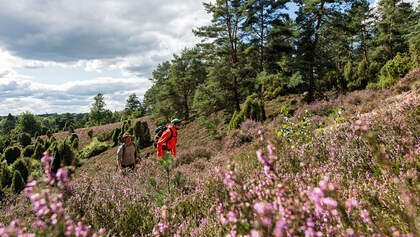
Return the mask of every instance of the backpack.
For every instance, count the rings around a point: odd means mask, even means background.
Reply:
[[[125,143],[121,143],[121,144],[117,152],[117,160],[122,160],[124,156],[126,145]],[[134,142],[130,143],[133,145],[134,145],[135,149],[135,158],[137,158],[137,148]]]
[[[164,131],[167,131],[165,130],[169,129],[167,126],[163,125],[158,127],[155,130],[154,142],[154,146],[155,148],[157,147],[157,143],[162,135]],[[170,138],[165,141],[168,142],[173,136],[173,131],[170,129],[171,132],[171,134]]]

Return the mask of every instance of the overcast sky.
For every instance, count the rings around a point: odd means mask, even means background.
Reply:
[[[173,53],[178,53],[185,47],[192,47],[198,40],[192,35],[192,29],[209,23],[210,17],[205,12],[200,0],[134,0],[130,1],[80,0],[67,1],[61,0],[0,0],[0,115],[17,114],[27,111],[38,114],[45,113],[88,112],[94,96],[99,92],[104,94],[107,107],[113,111],[122,109],[129,94],[136,93],[141,99],[151,84],[148,79],[156,66],[163,61],[171,59]]]
[[[192,46],[199,41],[193,36],[192,31],[196,27],[209,24],[210,16],[206,14],[202,5],[203,0],[74,0],[70,1],[58,0],[0,0],[0,115],[17,114],[27,111],[37,114],[47,113],[88,112],[94,96],[99,92],[104,94],[107,107],[113,111],[123,109],[126,100],[130,94],[135,93],[142,99],[144,94],[151,85],[149,78],[154,68],[160,63],[171,58],[174,53],[179,53],[183,48]]]

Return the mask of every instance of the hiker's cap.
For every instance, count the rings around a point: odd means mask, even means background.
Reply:
[[[182,120],[176,119],[174,119],[170,122],[174,125],[175,125],[182,122],[180,121]]]
[[[125,132],[121,139],[123,141],[125,141],[125,138],[129,137],[133,137],[132,136],[130,133],[126,132],[126,134]]]

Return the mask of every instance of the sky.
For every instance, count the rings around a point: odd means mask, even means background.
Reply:
[[[171,59],[174,53],[179,53],[186,47],[191,47],[200,40],[192,34],[192,29],[209,24],[210,20],[202,5],[203,0],[85,0],[72,0],[71,2],[63,0],[0,0],[0,117],[9,114],[18,115],[26,111],[36,114],[53,113],[78,113],[89,112],[94,96],[100,93],[104,94],[106,107],[112,111],[122,110],[129,95],[135,93],[142,101],[144,93],[153,85],[148,79],[158,64]]]

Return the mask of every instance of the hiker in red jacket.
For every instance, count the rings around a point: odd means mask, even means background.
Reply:
[[[176,149],[178,130],[179,130],[181,125],[181,121],[179,119],[176,119],[172,120],[170,125],[168,125],[168,127],[162,134],[157,143],[157,156],[163,158],[165,152],[169,152],[170,151],[175,158],[176,156]]]

